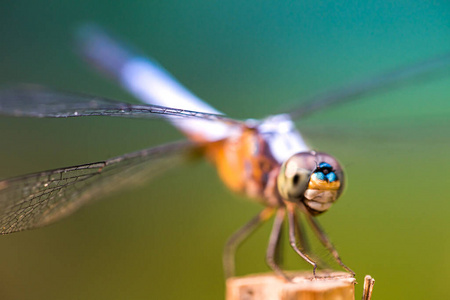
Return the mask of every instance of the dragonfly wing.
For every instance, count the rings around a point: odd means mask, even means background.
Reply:
[[[80,54],[96,67],[115,79],[128,91],[143,102],[148,104],[179,108],[187,110],[198,111],[215,114],[220,114],[220,112],[193,94],[181,84],[154,60],[134,52],[128,47],[97,26],[93,25],[86,25],[78,31],[77,42]],[[175,126],[189,136],[203,136],[205,140],[210,141],[221,139],[229,135],[229,125],[221,122],[206,123],[202,120],[189,119],[172,123]]]
[[[197,149],[189,142],[179,142],[155,147],[128,154],[104,161],[82,165],[46,171],[0,181],[0,235],[44,226],[71,214],[82,206],[117,190],[130,187],[139,184],[177,164],[189,158],[189,152]]]
[[[99,97],[73,93],[58,92],[50,89],[38,86],[25,86],[21,87],[0,90],[0,115],[12,116],[35,117],[53,117],[58,118],[88,116],[112,116],[142,118],[171,118],[176,119],[191,118],[212,121],[222,121],[230,123],[237,122],[220,115],[182,109],[166,107],[154,105],[137,105],[119,102]]]
[[[333,89],[305,100],[303,104],[296,108],[289,111],[290,118],[296,119],[308,116],[313,113],[331,106],[348,102],[359,99],[365,96],[377,93],[381,91],[411,83],[416,79],[424,79],[425,75],[433,74],[437,75],[437,71],[447,69],[450,65],[450,53],[446,53],[429,59],[388,72],[361,81],[357,81],[341,88]]]

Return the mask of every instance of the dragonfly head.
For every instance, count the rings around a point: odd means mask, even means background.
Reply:
[[[344,176],[341,166],[335,158],[327,154],[313,151],[301,152],[292,156],[282,164],[277,180],[278,190],[283,199],[286,201],[297,203],[302,202],[311,214],[316,215],[325,212],[335,202],[342,192],[344,187]]]

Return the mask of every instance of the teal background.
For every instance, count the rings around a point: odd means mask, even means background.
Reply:
[[[97,74],[75,54],[72,42],[73,31],[85,21],[93,21],[107,28],[155,58],[196,94],[230,116],[238,118],[257,118],[289,108],[308,96],[379,72],[450,51],[450,6],[447,1],[372,1],[366,5],[358,1],[310,1],[306,2],[244,1],[0,1],[0,84],[29,82],[127,101],[135,101],[116,84]],[[346,168],[348,184],[346,192],[332,209],[318,218],[336,245],[345,262],[355,270],[360,283],[356,288],[359,299],[364,275],[371,274],[376,280],[374,299],[445,299],[449,297],[450,239],[449,156],[450,72],[445,71],[434,78],[318,113],[296,123],[313,148],[334,154]],[[228,236],[260,210],[259,206],[227,191],[207,162],[180,166],[142,187],[108,197],[49,227],[0,237],[0,299],[221,299],[225,296],[221,262],[222,247]],[[0,177],[5,178],[35,171],[96,161],[181,138],[180,134],[162,121],[100,118],[48,119],[23,119],[1,117],[0,122]],[[237,262],[239,274],[267,271],[263,258],[271,225],[266,225],[240,248]],[[287,266],[292,269],[311,269],[286,246]],[[319,248],[318,253],[326,256],[327,252]]]

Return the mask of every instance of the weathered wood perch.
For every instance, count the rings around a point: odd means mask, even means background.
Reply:
[[[288,275],[292,278],[292,282],[288,282],[284,279],[272,273],[251,275],[242,277],[229,278],[226,283],[227,287],[227,291],[226,300],[323,300],[329,300],[333,299],[346,300],[354,300],[354,293],[356,280],[347,273],[341,272],[333,272],[329,273],[323,272],[319,272],[315,279],[309,271],[304,273],[291,273]],[[368,297],[362,299],[370,299],[370,295]],[[373,280],[370,285],[373,287]]]

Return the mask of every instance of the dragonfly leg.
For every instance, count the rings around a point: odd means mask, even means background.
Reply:
[[[223,254],[223,262],[225,277],[228,278],[234,276],[235,266],[235,253],[239,245],[255,231],[260,225],[266,221],[274,214],[275,208],[267,207],[237,231],[230,237],[226,243]]]
[[[331,241],[324,231],[321,227],[317,220],[307,212],[306,208],[305,210],[305,214],[308,221],[310,225],[318,237],[321,243],[328,249],[335,259],[343,268],[354,276],[355,276],[355,273],[348,267],[343,263],[337,251],[331,242]]]
[[[299,219],[297,218],[300,218],[300,215],[294,215],[295,219],[296,231],[295,230],[297,240],[298,240],[300,246],[304,253],[309,254],[311,254],[311,249],[308,240],[306,232]],[[319,267],[325,269],[330,267],[327,263],[318,257],[314,257],[314,258],[316,262]]]
[[[281,226],[279,230],[277,242],[275,248],[276,246],[274,253],[274,260],[277,265],[282,269],[284,268],[283,265],[284,256],[283,255],[284,241],[283,237],[284,237],[283,231],[284,233],[284,223],[283,226]],[[282,219],[284,220],[285,214],[284,212],[284,215]],[[283,209],[284,211],[286,210],[284,209]]]
[[[267,263],[271,269],[279,275],[283,277],[290,282],[290,279],[282,270],[279,263],[280,253],[280,240],[282,228],[283,223],[285,215],[285,208],[279,208],[275,217],[270,237],[266,255],[266,259]]]
[[[301,224],[300,220],[298,220],[298,217],[300,216],[294,215],[295,225],[295,234],[298,241],[304,251],[308,253],[310,252],[310,247],[309,243],[307,239],[306,233],[303,226]]]
[[[289,238],[291,247],[293,248],[295,252],[299,255],[307,262],[313,266],[313,275],[315,276],[316,274],[317,264],[305,253],[301,250],[299,248],[297,244],[298,242],[296,232],[296,227],[299,225],[296,225],[296,217],[295,213],[296,213],[294,204],[292,203],[287,203],[288,222],[289,232]]]

